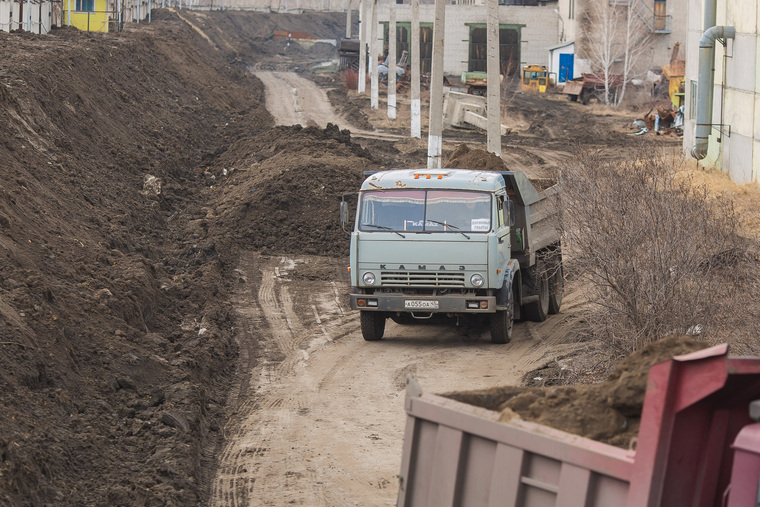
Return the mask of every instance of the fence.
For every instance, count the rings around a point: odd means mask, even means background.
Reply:
[[[38,34],[45,34],[49,32],[53,23],[53,2],[37,0],[33,2],[30,1],[24,2],[0,0],[0,30],[8,32],[12,30],[23,30]]]

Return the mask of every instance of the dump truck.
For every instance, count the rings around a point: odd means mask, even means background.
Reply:
[[[650,368],[636,448],[624,449],[523,420],[499,421],[499,412],[421,391],[415,379],[407,377],[406,421],[397,507],[439,506],[572,507],[661,507],[678,506],[711,507],[716,506],[743,507],[760,505],[760,358],[729,358],[726,343],[655,364]]]
[[[497,172],[459,169],[399,169],[369,173],[358,194],[358,206],[350,242],[350,307],[359,311],[363,338],[368,341],[379,341],[384,335],[386,318],[401,324],[443,316],[457,320],[470,318],[489,321],[491,341],[502,344],[510,341],[515,318],[541,321],[560,310],[564,286],[560,237],[557,226],[555,207],[559,185],[543,182],[536,187],[524,173],[516,171]],[[341,201],[341,221],[345,230],[349,221],[348,200]]]

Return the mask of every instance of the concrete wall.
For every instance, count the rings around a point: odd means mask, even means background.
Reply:
[[[7,31],[21,29],[38,34],[44,34],[48,33],[51,27],[52,19],[52,3],[49,1],[38,3],[32,2],[28,3],[24,2],[21,4],[17,1],[0,0],[0,30]]]
[[[520,25],[520,60],[521,66],[533,64],[545,65],[549,57],[548,47],[557,45],[559,20],[554,10],[556,3],[550,3],[545,6],[532,7],[514,6],[499,6],[499,23],[503,25]],[[444,44],[444,74],[458,76],[463,72],[468,70],[470,29],[468,24],[486,24],[486,5],[446,5],[446,32]],[[389,21],[389,5],[384,2],[378,5],[378,36],[382,43],[383,29],[381,23]],[[396,5],[396,22],[411,22],[411,5]],[[430,23],[434,22],[434,5],[420,5],[420,23]]]
[[[713,114],[712,122],[715,126],[712,131],[707,158],[701,162],[706,165],[720,168],[738,183],[760,182],[760,0],[717,0],[717,25],[734,26],[736,30],[736,39],[727,41],[725,49],[721,44],[716,44]],[[698,43],[703,31],[702,13],[704,8],[701,0],[689,0],[689,28],[686,75],[686,117],[684,135],[684,149],[690,153],[694,143],[694,131],[696,127],[696,100],[694,95],[698,78]]]

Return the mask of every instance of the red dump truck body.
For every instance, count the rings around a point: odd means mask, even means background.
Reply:
[[[760,359],[727,358],[728,345],[720,345],[653,365],[650,371],[636,450],[626,450],[527,421],[498,422],[498,413],[421,391],[413,378],[408,379],[406,406],[407,415],[398,501],[398,506],[560,506],[564,507],[621,506],[634,507],[677,506],[756,505],[760,467],[760,426],[750,418],[749,404],[760,398]]]

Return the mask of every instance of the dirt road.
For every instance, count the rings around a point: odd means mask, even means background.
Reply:
[[[239,405],[226,434],[229,439],[214,486],[213,505],[226,506],[251,505],[394,505],[396,497],[405,417],[403,407],[406,374],[415,374],[425,391],[442,392],[518,384],[524,374],[552,357],[569,353],[576,345],[562,343],[571,322],[573,296],[568,297],[565,311],[541,324],[523,323],[516,326],[512,343],[503,346],[491,344],[487,330],[427,325],[399,326],[388,321],[385,340],[373,344],[362,340],[357,317],[346,305],[348,287],[345,281],[304,283],[292,273],[309,273],[336,260],[321,258],[259,258],[251,253],[239,268],[244,283],[237,296],[238,310],[249,326],[241,332],[241,348],[247,369],[237,397]],[[254,348],[254,336],[260,341]]]
[[[577,346],[567,342],[572,329],[574,299],[571,286],[561,313],[540,324],[522,323],[516,326],[511,344],[492,345],[487,330],[433,325],[400,326],[388,321],[385,339],[374,344],[362,340],[357,313],[347,308],[348,279],[323,274],[345,272],[342,259],[324,258],[261,257],[250,252],[239,265],[241,285],[235,299],[240,321],[245,324],[238,334],[243,358],[236,410],[225,433],[228,440],[214,484],[212,504],[220,506],[258,505],[395,505],[405,416],[403,405],[406,374],[415,374],[423,389],[438,393],[520,383],[523,376],[548,360],[571,352]],[[267,86],[267,104],[278,123],[311,121],[319,125],[335,114],[322,108],[294,115],[291,97],[315,97],[312,83],[285,73],[256,73]],[[296,88],[284,91],[282,79]]]
[[[351,125],[343,118],[335,113],[325,91],[312,81],[301,76],[294,72],[284,71],[277,71],[255,70],[254,74],[262,81],[266,89],[266,107],[274,115],[276,125],[301,125],[305,127],[314,126],[325,128],[329,122],[336,125],[342,130],[349,129],[354,137],[387,140],[399,140],[405,137],[379,131],[367,131]]]

